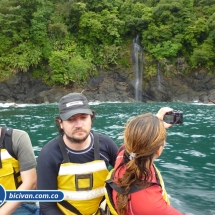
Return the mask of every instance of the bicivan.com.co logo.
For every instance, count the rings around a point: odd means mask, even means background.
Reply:
[[[34,202],[37,201],[44,202],[42,201],[49,202],[59,202],[63,200],[64,198],[64,194],[62,191],[56,190],[5,190],[3,186],[0,183],[0,207],[6,201],[17,201],[21,202],[30,201]]]

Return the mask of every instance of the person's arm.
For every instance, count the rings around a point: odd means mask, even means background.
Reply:
[[[34,168],[20,173],[21,175],[22,183],[18,188],[17,190],[34,190],[36,187],[36,169]],[[3,215],[9,215],[17,209],[22,203],[23,202],[6,202],[0,209],[0,214]]]
[[[20,174],[22,182],[22,184],[16,189],[21,190],[34,190],[36,187],[37,180],[36,169],[36,161],[31,142],[29,135],[24,131],[20,130],[14,129],[12,134],[13,150],[19,162],[20,170]],[[6,202],[0,209],[0,214],[3,215],[9,215],[17,209],[22,203],[23,202]]]
[[[57,156],[55,156],[53,151],[50,151],[48,145],[45,145],[43,149],[41,151],[38,157],[37,172],[38,179],[37,182],[37,189],[40,190],[56,190],[58,189],[57,185],[57,181],[58,169],[59,167],[56,162]],[[43,215],[63,215],[63,214],[58,207],[56,202],[40,202],[40,211],[41,211]]]
[[[163,120],[165,114],[168,112],[172,111],[174,109],[167,107],[162,107],[164,108],[160,108],[156,115],[160,120]],[[163,121],[165,129],[166,128],[168,128],[172,126],[172,124],[169,124]]]

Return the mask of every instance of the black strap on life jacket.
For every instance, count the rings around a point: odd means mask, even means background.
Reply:
[[[12,135],[13,129],[8,127],[6,128],[7,127],[2,128],[6,130],[5,134],[5,138],[4,141],[5,147],[10,154],[10,155],[16,159],[17,159],[17,158],[13,150]]]
[[[64,159],[64,163],[66,163],[70,162],[70,161],[65,145],[64,141],[62,136],[58,136],[57,138],[58,144],[62,153]],[[99,134],[96,132],[92,132],[94,137],[94,160],[99,160],[100,158],[99,141]],[[79,210],[72,205],[67,201],[64,200],[60,202],[57,202],[67,209],[74,213],[78,215],[82,215]]]
[[[66,148],[64,143],[63,138],[62,136],[58,136],[57,139],[58,144],[60,148],[61,152],[63,156],[63,163],[69,163],[70,161],[69,156],[68,156]]]
[[[6,149],[9,153],[10,155],[16,159],[17,159],[13,150],[12,145],[13,145],[12,140],[12,135],[13,129],[8,127],[2,127],[1,129],[0,146],[0,150],[2,149]],[[2,168],[2,161],[0,156],[0,168]],[[0,155],[1,157],[1,152]]]
[[[109,189],[114,190],[118,193],[123,194],[125,194],[125,189],[121,187],[118,186],[113,180],[113,176],[114,172],[112,172],[112,174],[110,178],[111,179],[106,180],[106,185],[110,186],[109,187]],[[140,191],[142,188],[139,187],[133,184],[131,185],[130,186],[128,193],[129,194]]]
[[[60,202],[57,202],[67,209],[74,213],[78,215],[82,215],[78,209],[77,209],[67,201],[64,200]]]
[[[60,202],[57,202],[62,205],[64,207],[74,213],[78,215],[82,215],[79,210],[72,205],[67,201],[64,200]],[[106,198],[104,197],[103,197],[100,203]],[[98,207],[98,210],[93,214],[97,214],[97,212],[99,209]]]
[[[93,132],[94,140],[94,160],[99,160],[100,159],[100,155],[99,142],[99,134],[97,132]]]

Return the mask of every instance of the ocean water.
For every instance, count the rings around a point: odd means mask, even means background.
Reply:
[[[154,162],[160,170],[164,179],[167,191],[171,198],[171,204],[181,212],[194,215],[215,215],[215,105],[210,105],[195,103],[175,103],[171,102],[167,103],[162,102],[158,103],[101,103],[90,103],[91,109],[95,110],[97,114],[93,126],[94,130],[108,135],[120,146],[123,141],[123,131],[125,123],[130,117],[138,115],[142,113],[150,112],[154,114],[162,107],[167,106],[177,110],[183,111],[183,125],[175,125],[167,130],[167,136],[166,145],[161,157]],[[0,126],[7,126],[22,129],[28,132],[32,142],[36,157],[43,146],[43,145],[56,136],[57,132],[54,121],[54,117],[58,115],[58,103],[49,104],[31,105],[23,104],[16,107],[10,107],[11,104],[0,104],[0,109],[1,117]]]

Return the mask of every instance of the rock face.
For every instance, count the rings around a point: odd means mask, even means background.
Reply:
[[[9,102],[24,103],[22,102],[29,103],[34,103],[35,99],[35,96],[40,92],[45,90],[45,91],[50,89],[49,87],[41,82],[41,80],[32,78],[30,74],[26,73],[20,73],[3,82],[0,83],[0,101],[6,103],[4,102]]]
[[[98,77],[91,78],[85,86],[81,87],[77,87],[65,88],[56,86],[51,88],[43,83],[41,80],[33,78],[30,73],[20,73],[4,82],[0,83],[0,102],[5,103],[5,102],[26,103],[34,103],[34,104],[59,102],[60,98],[64,95],[71,92],[82,92],[85,94],[89,101],[99,101],[103,102],[108,101],[134,102],[135,95],[134,94],[134,81],[122,74],[115,72],[100,73]],[[184,76],[176,75],[170,78],[166,77],[161,73],[158,77],[154,77],[147,81],[143,79],[142,102],[153,101],[173,101],[190,102],[215,103],[215,75],[209,75],[204,72],[197,72]]]
[[[162,74],[160,78],[159,88],[157,83],[156,78],[152,79],[147,87],[145,87],[145,93],[157,101],[173,101],[192,102],[197,101],[195,102],[208,103],[214,103],[215,101],[215,75],[209,75],[204,72],[198,72],[184,76],[175,76],[171,78],[164,77]]]

